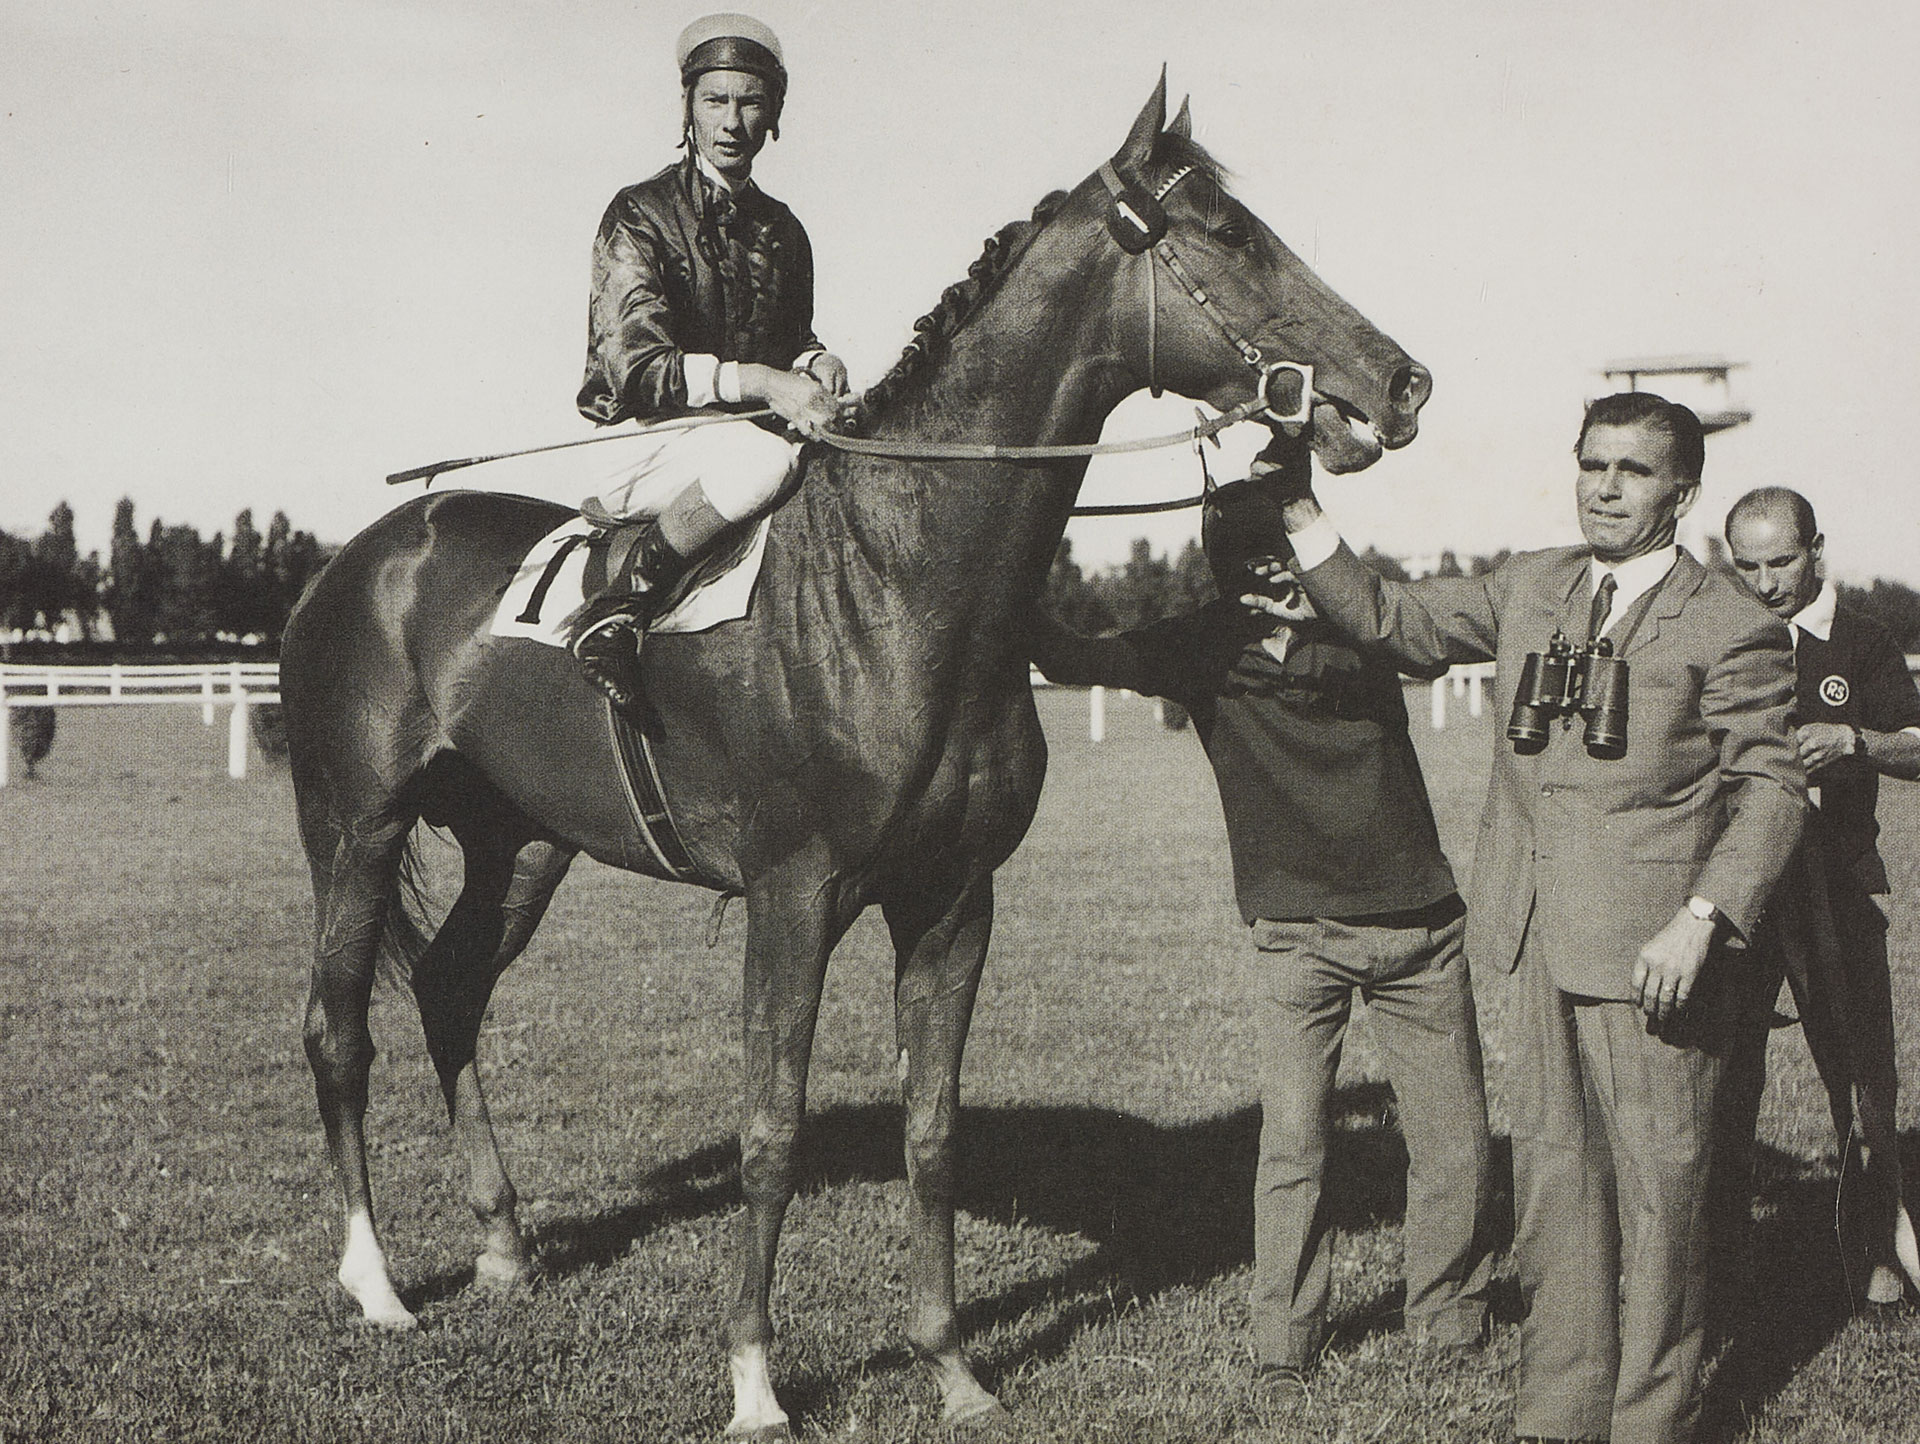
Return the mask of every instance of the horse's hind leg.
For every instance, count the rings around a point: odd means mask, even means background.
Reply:
[[[888,902],[882,907],[896,951],[896,1041],[900,1050],[905,1114],[905,1161],[910,1202],[909,1341],[928,1368],[941,1395],[944,1423],[956,1428],[999,1430],[1010,1418],[997,1399],[978,1382],[960,1346],[954,1280],[955,1146],[962,1058],[992,925],[992,875],[980,872],[951,893]]]
[[[430,1056],[436,1070],[468,1177],[468,1200],[483,1230],[484,1246],[474,1265],[477,1281],[507,1285],[526,1278],[530,1265],[517,1223],[517,1195],[503,1165],[486,1106],[476,1065],[477,1039],[496,980],[526,945],[575,854],[570,850],[475,822],[454,825],[465,855],[465,885],[433,941],[414,966],[411,979]]]
[[[396,1295],[374,1225],[364,1131],[370,1069],[375,1052],[367,1021],[378,952],[399,907],[399,878],[414,817],[397,810],[357,828],[315,819],[304,806],[303,828],[316,892],[316,950],[303,1033],[325,1135],[343,1197],[347,1232],[338,1277],[372,1323],[395,1329],[414,1328],[416,1321]]]

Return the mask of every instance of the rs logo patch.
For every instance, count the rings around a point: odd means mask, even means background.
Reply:
[[[1819,695],[1827,704],[1837,707],[1845,704],[1850,696],[1850,688],[1846,679],[1835,673],[1824,678],[1819,686]]]

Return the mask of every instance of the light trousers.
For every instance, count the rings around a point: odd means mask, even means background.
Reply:
[[[1408,1159],[1404,1239],[1407,1327],[1442,1345],[1468,1343],[1481,1337],[1493,1260],[1488,1224],[1491,1177],[1483,1070],[1475,1007],[1462,945],[1464,919],[1455,906],[1388,920],[1259,920],[1252,927],[1257,951],[1251,991],[1258,1027],[1262,1121],[1254,1196],[1255,1270],[1250,1302],[1256,1354],[1261,1363],[1307,1367],[1324,1342],[1331,1283],[1332,1241],[1324,1182],[1331,1101],[1354,997],[1363,997],[1395,1093]]]
[[[1514,1091],[1515,1248],[1524,1303],[1515,1433],[1626,1444],[1684,1444],[1698,1413],[1698,1376],[1705,1343],[1706,1193],[1712,1152],[1714,1103],[1743,983],[1739,964],[1724,953],[1712,954],[1680,1023],[1656,1035],[1635,1003],[1580,998],[1558,989],[1530,948],[1523,948],[1512,996],[1508,1032]]]

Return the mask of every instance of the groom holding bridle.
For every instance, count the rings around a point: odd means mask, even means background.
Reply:
[[[576,622],[570,646],[587,674],[621,708],[634,704],[637,637],[665,591],[724,530],[758,519],[780,499],[797,473],[799,445],[835,419],[847,388],[847,369],[812,332],[813,270],[809,237],[791,212],[752,183],[752,163],[769,138],[776,138],[789,82],[780,44],[770,28],[742,14],[715,14],[689,24],[675,46],[683,90],[683,160],[618,193],[605,212],[594,244],[588,353],[578,409],[596,423],[658,420],[706,410],[771,410],[778,420],[730,422],[666,431],[581,510],[604,523],[643,519],[645,527]]]

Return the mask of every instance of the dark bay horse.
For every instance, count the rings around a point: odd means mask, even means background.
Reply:
[[[949,1423],[994,1425],[1005,1416],[962,1355],[954,1308],[954,1135],[961,1057],[990,933],[993,874],[1030,825],[1046,761],[1020,637],[1076,498],[1086,460],[901,460],[814,449],[801,487],[774,519],[750,616],[701,634],[651,637],[644,651],[644,686],[658,713],[657,756],[680,832],[701,874],[746,899],[739,1279],[726,1319],[737,1437],[787,1437],[768,1371],[770,1282],[780,1227],[792,1193],[811,1048],[829,953],[862,909],[879,904],[896,948],[896,1022],[904,1098],[911,1251],[908,1338],[937,1383]],[[485,1238],[477,1278],[514,1281],[530,1268],[475,1069],[476,1039],[497,976],[521,952],[577,852],[641,872],[662,870],[635,844],[603,700],[558,649],[488,636],[494,605],[523,554],[567,512],[526,499],[456,490],[405,503],[350,542],[309,591],[285,633],[281,683],[300,823],[316,894],[316,953],[304,1037],[347,1216],[340,1279],[373,1322],[403,1329],[415,1321],[394,1292],[373,1222],[363,1127],[373,1046],[367,1020],[377,958],[398,954],[407,968]],[[1089,445],[1123,397],[1152,385],[1228,410],[1266,393],[1274,360],[1312,365],[1311,442],[1327,470],[1353,471],[1414,437],[1427,373],[1327,288],[1224,188],[1219,168],[1191,141],[1185,109],[1166,127],[1164,78],[1111,163],[996,236],[967,279],[949,290],[895,370],[863,398],[863,431],[870,441]],[[464,852],[464,887],[430,942],[412,923],[403,884],[416,822],[447,827]]]

